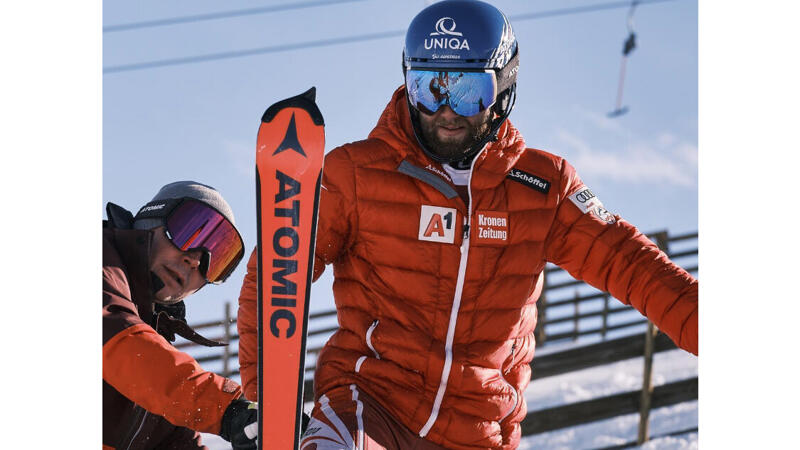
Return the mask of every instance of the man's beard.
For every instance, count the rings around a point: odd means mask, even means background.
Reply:
[[[457,160],[471,148],[482,140],[488,132],[490,127],[490,120],[484,120],[478,125],[474,126],[464,117],[459,116],[450,120],[442,119],[431,120],[431,121],[420,120],[420,126],[423,138],[429,150],[439,156],[448,160]],[[440,139],[436,131],[437,126],[461,126],[465,127],[467,132],[462,138],[444,139]]]

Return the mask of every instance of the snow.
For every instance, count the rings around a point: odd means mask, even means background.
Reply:
[[[532,381],[525,393],[529,411],[545,409],[560,405],[598,398],[640,389],[642,384],[643,358],[634,358],[614,363],[564,374],[565,375],[544,378]],[[653,358],[653,387],[697,376],[697,357],[681,350],[677,349],[656,353]]]
[[[525,393],[529,411],[547,409],[552,407],[640,389],[642,381],[643,357],[628,360],[532,381]],[[525,437],[521,441],[519,449],[573,450],[594,449],[625,444],[636,440],[639,420],[638,414],[627,414],[618,417]],[[698,401],[690,401],[666,407],[653,409],[650,414],[650,436],[655,437],[640,447],[629,447],[651,450],[675,450],[698,449],[698,433],[694,431],[672,436],[668,434],[680,431],[698,428]],[[678,349],[655,353],[653,364],[653,385],[657,386],[698,376],[698,358]],[[230,444],[215,435],[204,434],[203,440],[210,450],[231,449]],[[312,405],[306,404],[306,409],[309,413]]]
[[[519,449],[575,450],[600,448],[624,444],[635,440],[638,432],[638,414],[628,414],[614,418],[526,437],[522,439]],[[652,410],[650,416],[650,436],[658,436],[676,431],[697,428],[698,415],[697,400]],[[668,450],[689,449],[697,449],[697,431],[675,436],[668,436],[650,440],[641,446],[632,448]]]

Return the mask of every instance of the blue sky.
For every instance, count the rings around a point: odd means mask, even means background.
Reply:
[[[159,187],[174,180],[191,179],[215,186],[231,204],[248,249],[255,244],[254,145],[260,116],[269,104],[316,85],[319,105],[326,119],[326,150],[367,136],[396,87],[403,83],[400,65],[404,29],[426,1],[361,0],[214,20],[103,33],[103,204],[109,200],[134,210],[149,200]],[[607,207],[645,231],[665,229],[678,233],[697,230],[697,53],[698,49],[697,2],[682,0],[638,5],[633,19],[639,45],[628,61],[623,102],[631,112],[613,120],[605,116],[615,106],[622,45],[627,35],[627,7],[531,19],[529,14],[609,4],[607,1],[494,1],[510,18],[520,45],[521,65],[518,81],[518,99],[511,118],[531,146],[565,156]],[[103,13],[103,26],[287,4],[286,0],[269,3],[262,0],[222,4],[210,1],[177,1],[105,2]],[[132,64],[385,33],[395,35],[380,39],[357,39],[347,43],[138,70],[114,71]],[[197,320],[221,316],[220,299],[236,300],[244,272],[243,264],[225,285],[204,288],[189,302],[191,316]],[[312,311],[332,307],[328,273],[312,293]]]

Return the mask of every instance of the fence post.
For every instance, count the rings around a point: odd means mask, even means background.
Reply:
[[[225,343],[228,344],[230,343],[230,330],[229,330],[231,322],[230,307],[230,302],[226,301],[224,305],[224,319],[223,323],[224,339]],[[229,376],[229,367],[230,349],[229,345],[223,346],[223,359],[222,376],[227,377]]]
[[[666,230],[653,234],[654,239],[656,244],[665,254],[669,255],[669,243],[668,232]]]
[[[637,445],[641,445],[649,439],[649,417],[653,389],[652,382],[652,369],[655,337],[659,331],[652,322],[648,320],[648,326],[645,338],[644,359],[643,382],[640,401],[640,418],[637,441]],[[667,231],[663,231],[654,234],[654,238],[658,247],[663,251],[668,254],[668,238]]]
[[[601,335],[604,340],[608,332],[607,331],[608,322],[609,304],[610,295],[607,292],[603,294],[604,303],[602,321]]]
[[[644,360],[644,368],[643,383],[640,401],[640,419],[638,432],[637,445],[641,445],[649,439],[649,414],[651,407],[651,402],[653,389],[652,380],[652,373],[653,353],[655,337],[658,332],[658,330],[652,322],[648,321],[648,328],[645,339]]]
[[[543,345],[546,339],[545,327],[546,323],[547,293],[547,269],[546,268],[541,272],[541,276],[543,279],[543,284],[541,293],[536,305],[537,309],[537,321],[536,328],[534,332],[537,345]]]
[[[573,321],[574,327],[573,341],[577,340],[579,335],[579,320],[578,318],[579,314],[579,310],[578,299],[581,298],[577,289],[574,292],[574,316]]]

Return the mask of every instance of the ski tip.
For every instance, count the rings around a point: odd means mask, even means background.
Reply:
[[[271,122],[281,109],[290,107],[294,107],[303,109],[307,111],[316,125],[324,126],[324,119],[315,102],[316,92],[316,87],[312,87],[303,93],[277,102],[269,107],[262,116],[262,122]]]
[[[301,96],[306,98],[313,102],[315,102],[316,92],[316,88],[317,87],[313,86],[312,87],[302,94],[301,95]]]

